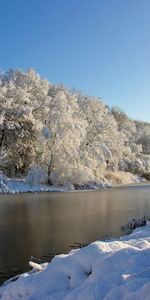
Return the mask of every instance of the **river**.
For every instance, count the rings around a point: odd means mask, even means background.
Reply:
[[[150,216],[150,184],[140,184],[140,185],[117,188],[105,191],[89,192],[49,193],[32,193],[9,195],[0,195],[0,281],[2,282],[9,277],[18,273],[29,270],[28,263],[31,256],[39,258],[43,261],[50,261],[51,256],[61,253],[66,253],[72,249],[72,245],[77,242],[81,243],[94,241],[97,239],[120,236],[122,235],[121,226],[125,224],[133,218],[140,218],[144,216]]]

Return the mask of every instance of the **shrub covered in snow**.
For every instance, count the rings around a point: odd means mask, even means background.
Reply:
[[[92,181],[94,182],[87,182],[83,184],[76,184],[75,187],[76,190],[98,190],[108,188],[110,188],[110,185],[108,184],[106,184],[102,182],[96,182]]]
[[[135,173],[140,173],[144,172],[144,166],[142,161],[138,158],[136,158],[136,159],[132,161],[130,166],[130,170]]]
[[[0,170],[0,182],[2,182],[6,184],[7,184],[7,178],[3,172],[4,171]]]
[[[110,171],[105,174],[106,183],[107,182],[109,182],[111,184],[126,184],[135,183],[140,181],[138,177],[137,176],[132,174],[133,173],[119,171],[115,171],[111,172]]]
[[[10,192],[8,186],[7,185],[8,181],[6,176],[4,174],[2,170],[0,170],[0,193],[9,193]]]
[[[39,184],[46,183],[47,179],[47,175],[46,170],[45,170],[42,168],[37,166],[33,166],[30,170],[26,178],[26,182],[32,185],[35,184]]]

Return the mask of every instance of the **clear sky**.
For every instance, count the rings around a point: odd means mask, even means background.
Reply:
[[[120,106],[131,118],[144,120],[150,122],[150,0],[0,0],[0,68],[5,71],[10,68],[19,68],[25,70],[31,67],[54,83],[63,82],[65,85],[77,88],[87,94],[103,97],[105,103],[111,106]]]

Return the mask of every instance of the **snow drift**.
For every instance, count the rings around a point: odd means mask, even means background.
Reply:
[[[30,300],[47,300],[45,299],[54,300],[98,300],[102,299],[107,300],[131,300],[135,299],[142,300],[146,300],[150,299],[149,293],[150,291],[150,225],[148,224],[144,227],[138,228],[131,234],[115,240],[105,241],[97,241],[81,249],[73,250],[67,255],[60,255],[55,257],[50,264],[43,265],[40,272],[28,273],[21,275],[17,281],[6,284],[0,288],[0,298],[3,300],[19,299]]]

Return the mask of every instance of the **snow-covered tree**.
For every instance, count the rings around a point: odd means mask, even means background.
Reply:
[[[100,178],[102,174],[103,176],[104,171],[108,165],[113,167],[117,166],[118,161],[122,156],[124,145],[124,137],[118,130],[117,124],[112,114],[110,114],[108,109],[100,99],[96,99],[91,97],[84,97],[79,96],[79,105],[82,112],[88,124],[86,131],[86,138],[84,141],[82,158],[85,162],[86,165],[90,165],[90,168],[92,168],[96,176],[96,177]],[[107,151],[107,155],[103,153]]]
[[[68,91],[58,90],[51,96],[51,100],[49,104],[49,111],[47,123],[42,130],[42,134],[39,138],[39,148],[42,155],[40,154],[44,164],[46,164],[48,170],[48,174],[49,182],[55,181],[55,177],[60,178],[60,183],[66,179],[71,180],[72,169],[77,169],[80,163],[80,144],[84,137],[85,133],[86,122],[82,119],[78,109],[78,105],[75,97],[71,95]]]
[[[41,174],[41,169],[46,175],[48,183],[63,184],[69,185],[70,183],[77,185],[101,181],[104,177],[107,170],[117,170],[137,172],[147,172],[150,168],[150,124],[132,120],[126,114],[116,107],[110,108],[103,103],[101,99],[83,95],[78,90],[66,88],[63,84],[55,85],[42,78],[33,70],[31,69],[26,72],[19,70],[11,70],[0,74],[0,168],[8,174],[12,176],[17,175],[26,175],[29,170],[30,178],[36,177],[35,174]]]

